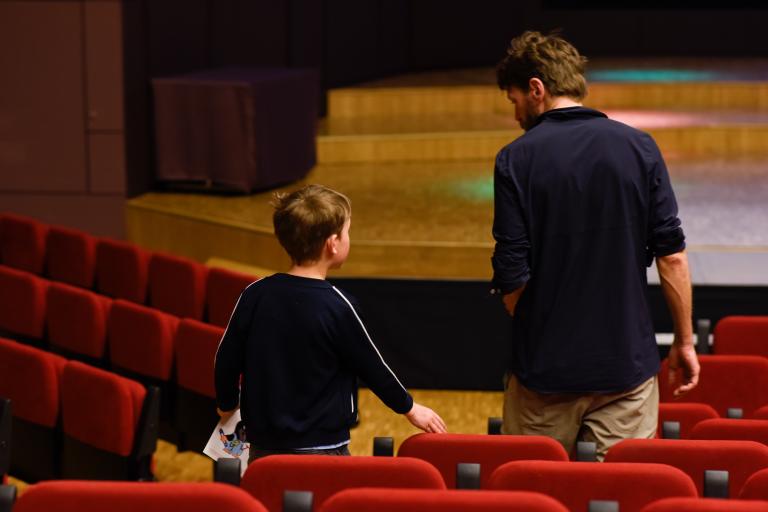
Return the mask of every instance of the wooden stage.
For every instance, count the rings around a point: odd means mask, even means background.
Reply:
[[[320,122],[317,142],[318,164],[305,179],[280,190],[291,190],[305,183],[321,183],[346,193],[353,202],[352,251],[349,260],[336,276],[456,279],[489,279],[492,247],[493,158],[499,149],[522,133],[514,121],[512,108],[494,84],[493,70],[481,69],[402,76],[329,92],[329,116]],[[605,111],[609,116],[652,133],[664,152],[676,191],[691,251],[768,256],[766,196],[768,187],[768,60],[730,61],[596,61],[590,65],[590,89],[586,105]],[[153,192],[130,200],[126,207],[128,238],[148,248],[184,254],[204,262],[214,258],[268,269],[283,270],[288,264],[272,233],[270,192],[237,196]]]

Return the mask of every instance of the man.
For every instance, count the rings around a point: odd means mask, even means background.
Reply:
[[[651,316],[646,301],[647,286],[646,269],[655,257],[664,294],[673,318],[675,337],[669,354],[670,368],[682,371],[682,380],[674,392],[680,396],[697,385],[699,368],[694,349],[691,321],[691,287],[684,239],[667,170],[658,148],[649,135],[607,118],[603,113],[581,106],[586,93],[585,60],[573,46],[559,36],[528,32],[512,40],[506,56],[497,67],[498,84],[514,105],[516,119],[526,133],[498,152],[495,169],[494,286],[501,294],[511,318],[512,350],[505,389],[503,434],[537,434],[553,436],[570,452],[578,440],[596,442],[599,461],[612,444],[626,438],[653,438],[657,429],[659,359]]]

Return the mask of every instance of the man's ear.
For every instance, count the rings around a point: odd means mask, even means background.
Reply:
[[[546,91],[546,89],[542,81],[538,77],[534,77],[529,80],[529,91],[532,96],[536,99],[543,99]]]

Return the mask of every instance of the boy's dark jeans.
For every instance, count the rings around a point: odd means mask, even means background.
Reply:
[[[351,456],[347,444],[340,447],[331,449],[309,450],[267,450],[252,448],[249,451],[249,464],[259,458],[271,455],[280,455],[284,454],[301,455],[324,455]]]

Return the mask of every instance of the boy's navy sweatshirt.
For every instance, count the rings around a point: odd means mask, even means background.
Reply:
[[[349,429],[357,415],[356,393],[358,375],[382,401],[397,413],[407,413],[413,406],[412,398],[383,359],[366,330],[352,299],[326,281],[283,274],[276,274],[253,283],[242,292],[217,351],[215,363],[215,379],[217,406],[227,412],[240,406],[248,440],[254,448],[281,450],[334,446],[349,441]]]

